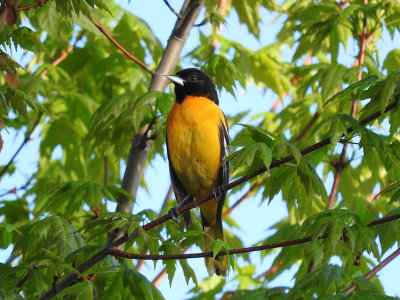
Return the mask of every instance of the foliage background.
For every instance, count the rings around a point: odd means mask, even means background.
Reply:
[[[66,61],[56,66],[50,66],[63,50],[68,49],[68,39],[72,33],[56,11],[48,18],[41,18],[39,14],[48,13],[52,6],[47,4],[27,12],[32,24],[38,33],[52,29],[53,34],[42,35],[43,47],[34,41],[25,46],[38,53],[28,66],[21,70],[18,89],[36,97],[45,106],[47,118],[33,136],[42,136],[30,142],[27,152],[35,152],[33,144],[40,144],[39,172],[35,174],[27,189],[18,189],[16,195],[5,196],[13,202],[3,202],[4,223],[12,224],[15,229],[12,236],[14,244],[26,226],[49,214],[56,214],[73,219],[75,229],[88,222],[93,213],[89,211],[89,206],[95,207],[103,196],[116,199],[121,191],[114,189],[110,191],[98,189],[103,183],[104,153],[109,157],[109,185],[118,185],[121,171],[129,149],[131,132],[150,120],[146,105],[139,107],[139,113],[133,117],[135,124],[129,124],[132,117],[128,112],[132,110],[131,98],[140,99],[140,95],[145,94],[150,76],[123,57],[85,17],[72,17],[86,32],[76,44],[77,48],[68,55]],[[282,34],[281,40],[270,40],[272,30],[277,30],[285,17],[281,17],[275,25],[266,26],[278,13],[270,15],[264,8],[260,9],[263,25],[253,23],[258,10],[256,5],[254,11],[252,7],[240,8],[239,18],[244,24],[237,31],[235,26],[238,21],[233,8],[227,24],[222,26],[221,47],[215,52],[231,58],[234,52],[232,48],[225,54],[228,48],[233,46],[242,51],[240,58],[247,58],[263,65],[259,69],[247,70],[251,60],[244,64],[236,61],[237,70],[220,74],[217,69],[210,72],[225,89],[221,94],[223,110],[232,117],[249,108],[250,112],[242,116],[241,123],[259,124],[264,117],[269,121],[263,123],[266,129],[288,139],[300,131],[316,110],[322,108],[322,102],[331,96],[335,89],[357,81],[355,73],[340,66],[335,69],[321,63],[331,59],[329,45],[320,44],[311,66],[293,69],[292,56],[299,47],[293,40]],[[160,59],[161,51],[173,25],[174,17],[168,9],[160,5],[161,14],[171,21],[153,29],[161,41],[151,37],[151,33],[131,15],[130,20],[121,19],[115,24],[119,8],[108,2],[114,17],[105,14],[100,16],[97,10],[91,14],[102,24],[118,25],[113,29],[107,28],[115,38],[142,60],[154,67],[152,58],[156,61]],[[279,194],[267,207],[267,202],[260,203],[267,193],[261,194],[262,189],[254,198],[249,199],[235,210],[227,222],[236,236],[240,237],[246,246],[259,242],[275,231],[264,232],[271,225],[281,220],[282,215],[277,215],[276,209],[285,214],[287,202],[281,201]],[[366,223],[380,213],[384,214],[397,207],[396,202],[390,203],[383,198],[373,206],[365,203],[366,198],[381,188],[374,183],[388,183],[383,175],[371,178],[360,171],[361,167],[345,178],[350,186],[341,187],[340,192],[346,195],[345,199],[340,198],[342,205],[350,206],[345,200],[358,199],[359,207],[352,208]],[[167,172],[160,164],[161,158],[156,156],[146,174],[143,187],[137,197],[135,212],[150,208],[158,212],[160,205],[155,200],[164,197],[154,190],[167,191],[168,185],[161,186],[160,179],[152,182],[152,178],[168,178]],[[234,289],[239,283],[239,288],[271,286],[269,281],[254,280],[255,275],[268,269],[274,256],[265,258],[252,253],[250,264],[239,258],[240,269],[228,278],[234,282],[226,285],[225,290]],[[367,60],[364,77],[370,74],[386,75],[387,70],[397,70],[397,50],[390,52],[393,60],[384,60],[399,39],[396,32],[392,41],[387,30],[383,34],[385,45],[368,45],[371,56]],[[208,61],[210,66],[217,62],[208,60],[210,24],[193,30],[184,52],[189,53],[181,62],[182,67],[190,66],[194,63]],[[20,137],[26,123],[32,124],[39,108],[32,104],[34,109],[24,116],[24,106],[18,107],[11,103],[12,109],[5,123],[11,134],[19,132]],[[312,160],[315,166],[322,159],[326,165],[316,168],[326,184],[328,194],[332,183],[331,157],[328,149]],[[338,62],[349,68],[358,52],[357,41],[349,40],[346,49],[340,44]],[[21,170],[26,174],[25,167],[16,168],[13,177],[1,177],[5,192],[15,186],[15,182],[25,185],[26,179]],[[45,257],[49,277],[42,283],[45,290],[52,282],[51,273],[52,265],[63,266],[62,272],[69,272],[70,263],[62,264],[59,257]],[[324,111],[321,120],[336,113],[349,113],[349,102],[338,102]],[[321,205],[311,210],[302,210],[302,216],[292,212],[288,221],[299,223],[325,208]],[[283,91],[288,91],[291,97],[285,97],[282,105],[276,113],[266,112]],[[300,149],[326,136],[324,131],[308,137],[296,145]],[[199,279],[205,274],[201,259],[197,259],[198,263],[189,261]],[[289,83],[294,72],[298,72],[307,79],[305,84],[294,85]],[[162,137],[162,124],[155,130],[160,135],[152,147],[152,151],[161,151]],[[229,201],[232,205],[249,187],[245,185],[242,190],[235,190]],[[309,50],[316,50],[307,47],[305,51],[294,60],[299,67],[303,64]],[[101,103],[113,103],[97,114],[98,119],[91,117]],[[286,275],[271,285],[288,285],[290,276]],[[150,281],[158,272],[150,268],[143,270]],[[392,226],[388,232],[393,233],[386,244],[390,247],[397,238]],[[298,258],[298,252],[289,254],[295,258],[291,273],[296,274]],[[182,284],[182,280],[174,278],[172,289],[175,293]],[[89,240],[90,244],[104,244],[104,236]],[[396,0],[386,14],[397,15]],[[56,21],[63,24],[57,26],[42,23],[43,19]],[[99,119],[106,123],[99,123],[92,136],[87,135]],[[171,234],[178,231],[175,224],[169,224],[167,228]],[[312,90],[311,96],[302,99],[303,91],[307,88]],[[29,201],[31,220],[28,221],[25,199]],[[350,185],[365,182],[364,188],[356,190]],[[243,129],[239,126],[233,126],[231,137]],[[79,35],[79,27],[74,27],[73,44]],[[369,5],[386,7],[388,2],[380,1]],[[335,80],[326,85],[323,76],[332,76]],[[281,236],[277,232],[275,240],[280,241],[288,239],[287,235]],[[237,40],[252,50],[243,49],[240,44],[234,44],[229,40]],[[255,35],[260,31],[260,40],[246,32],[249,28]],[[200,39],[202,45],[195,53],[191,52]],[[232,90],[232,77],[241,79]],[[226,91],[234,91],[237,103]],[[353,161],[352,167],[356,169],[361,160]],[[361,2],[353,1],[350,6],[362,6]],[[367,270],[366,260],[362,262],[361,270]],[[271,218],[261,225],[259,220],[265,220],[265,214]],[[247,20],[242,11],[248,11],[251,17]],[[108,211],[114,211],[113,205],[108,201]],[[272,2],[258,2],[270,8]],[[206,280],[207,284],[215,284],[219,280]],[[290,2],[285,2],[282,7],[290,9]],[[105,213],[105,207],[100,204],[100,214]],[[148,10],[147,6],[139,16],[143,17]],[[264,78],[265,70],[269,70],[271,75]],[[44,70],[48,71],[44,79],[40,75]],[[249,223],[249,215],[258,222]],[[310,2],[304,1],[304,7],[312,6]],[[292,103],[293,97],[304,101]],[[102,271],[96,273],[101,283]],[[343,216],[337,215],[333,219],[343,220]],[[164,101],[170,101],[166,96],[160,95]],[[240,229],[233,227],[234,222],[240,225]],[[128,7],[136,3],[121,3]],[[340,154],[340,144],[334,153]],[[168,286],[167,279],[163,284],[166,290]],[[258,81],[258,90],[254,85],[253,81]],[[384,122],[383,132],[389,128]],[[19,270],[18,276],[24,276],[23,271]],[[5,139],[4,147],[11,144]],[[82,144],[78,154],[76,146]],[[299,33],[294,33],[295,39],[299,38]],[[141,45],[135,41],[143,38]],[[376,14],[376,10],[371,10],[370,15]],[[60,28],[64,28],[65,36],[61,33]],[[318,69],[320,77],[314,75]],[[384,170],[380,164],[376,169]],[[300,269],[298,276],[305,273]],[[324,2],[330,8],[331,2]],[[170,2],[178,8],[178,3]],[[379,51],[379,61],[375,58]],[[242,72],[247,77],[239,77]],[[0,155],[5,155],[6,147]],[[82,206],[82,198],[87,205]],[[258,212],[260,217],[252,217]],[[326,15],[330,16],[332,12],[327,11]],[[56,190],[47,191],[55,186]],[[305,23],[310,19],[301,19]],[[126,93],[126,97],[117,97]],[[29,259],[26,264],[32,266]],[[273,279],[278,273],[267,279]],[[143,49],[150,50],[144,54]],[[151,219],[156,215],[150,213]],[[86,233],[90,238],[90,230]],[[238,240],[235,247],[240,245]]]

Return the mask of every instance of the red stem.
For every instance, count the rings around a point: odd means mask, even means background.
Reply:
[[[98,21],[93,20],[94,24],[110,41],[123,53],[130,59],[140,66],[142,68],[148,72],[153,75],[155,74],[155,71],[151,69],[145,64],[138,59],[131,53],[130,53],[121,45],[114,39],[111,36],[103,27],[102,25],[97,22]]]

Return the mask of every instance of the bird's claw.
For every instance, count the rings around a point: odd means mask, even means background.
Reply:
[[[178,208],[176,207],[171,208],[168,212],[168,214],[173,221],[177,223],[179,223],[180,219],[179,218]]]
[[[223,197],[223,194],[225,190],[224,191],[224,187],[223,185],[219,185],[219,186],[214,187],[213,192],[214,197],[218,203]]]

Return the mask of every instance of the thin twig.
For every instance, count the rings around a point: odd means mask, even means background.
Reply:
[[[65,60],[68,55],[68,54],[72,52],[74,48],[74,45],[70,45],[67,49],[67,50],[61,52],[61,54],[58,58],[53,61],[52,66],[55,66],[62,62],[64,60]],[[47,73],[47,69],[44,69],[40,75],[40,77],[44,78]]]
[[[73,44],[68,47],[67,50],[62,50],[62,51],[59,57],[54,60],[51,64],[52,66],[56,66],[66,59],[69,54],[73,51],[76,46],[76,45],[83,37],[83,33],[80,33]],[[41,78],[44,78],[47,73],[47,69],[44,69],[40,75]]]
[[[37,3],[21,7],[16,8],[16,11],[29,10],[36,7],[43,6],[45,5],[48,0],[42,0]]]
[[[388,188],[394,184],[394,182],[392,182],[390,183],[384,187],[374,194],[371,194],[368,198],[368,202],[370,203],[372,202],[379,196]]]
[[[383,260],[381,264],[378,265],[364,275],[364,277],[367,281],[368,280],[374,276],[378,272],[382,269],[389,263],[393,260],[399,255],[400,255],[400,248],[399,248],[395,251],[388,257],[384,260]],[[352,293],[356,290],[357,286],[358,285],[354,284],[344,291],[345,294],[348,295]]]
[[[313,116],[311,120],[310,120],[299,134],[295,139],[296,142],[300,141],[312,127],[315,123],[319,117],[320,116],[319,112],[316,112]]]
[[[10,194],[16,194],[18,190],[22,190],[27,188],[26,185],[24,185],[20,187],[19,188],[15,187],[1,194],[0,193],[0,197],[3,197]]]
[[[272,107],[271,107],[270,111],[273,112],[282,104],[282,98],[283,98],[287,95],[286,91],[283,91],[281,97],[278,97],[275,101]],[[309,65],[311,63],[312,57],[312,52],[309,52],[306,59],[303,64],[303,66]],[[298,78],[297,74],[296,76],[295,74],[291,80],[291,84],[295,86],[301,78]]]
[[[193,27],[200,27],[206,24],[207,24],[208,20],[207,18],[204,18],[201,22],[193,25]]]
[[[257,276],[256,279],[261,279],[268,276],[269,275],[278,271],[283,264],[285,260],[286,259],[283,259],[280,261],[275,265],[270,268],[270,269],[263,273]]]
[[[174,13],[177,18],[182,19],[182,16],[171,6],[167,0],[163,0],[164,2],[170,10]]]
[[[3,168],[0,172],[0,178],[4,175],[15,159],[24,146],[30,141],[32,133],[36,128],[40,121],[41,117],[41,114],[33,125],[31,129],[27,131],[26,135],[23,142],[14,154],[10,160]]]
[[[130,53],[121,45],[113,38],[111,36],[103,27],[102,25],[97,22],[98,21],[93,20],[94,24],[110,41],[127,57],[133,61],[142,68],[148,72],[152,75],[156,74],[155,73],[155,71],[151,69],[144,63],[138,59],[131,53]]]

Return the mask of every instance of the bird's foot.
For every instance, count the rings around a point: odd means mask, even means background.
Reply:
[[[220,186],[216,186],[213,190],[213,193],[214,197],[218,203],[219,202],[222,200],[224,192],[225,192],[224,187],[223,185],[218,185]]]
[[[173,221],[177,223],[179,223],[180,220],[178,210],[178,206],[176,206],[172,208],[168,211],[168,214]]]

